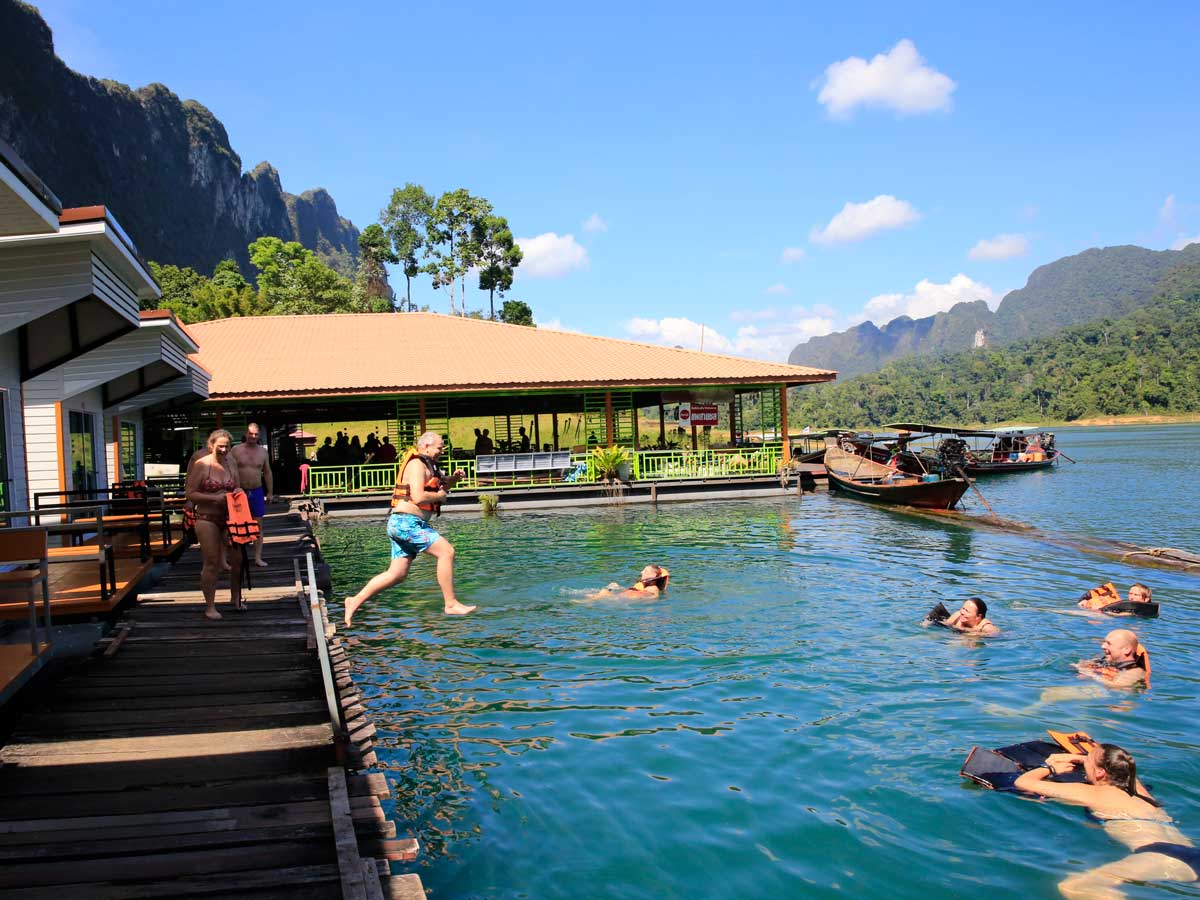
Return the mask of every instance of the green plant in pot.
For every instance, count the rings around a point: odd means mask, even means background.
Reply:
[[[592,464],[598,478],[603,481],[610,482],[619,480],[621,467],[626,466],[633,460],[626,448],[616,447],[595,447],[592,452]]]

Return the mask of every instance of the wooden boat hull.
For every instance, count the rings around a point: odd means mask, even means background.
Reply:
[[[978,462],[968,464],[964,467],[966,472],[973,476],[1032,471],[1051,468],[1055,463],[1054,457],[1038,461],[1015,461]]]
[[[923,482],[894,485],[869,483],[847,479],[827,469],[829,488],[867,501],[895,505],[902,505],[920,508],[949,510],[955,506],[969,487],[969,482],[959,478],[949,478],[934,482]]]

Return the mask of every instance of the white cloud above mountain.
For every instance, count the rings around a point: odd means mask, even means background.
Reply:
[[[1002,296],[987,285],[976,281],[959,272],[948,282],[939,284],[926,279],[921,280],[910,292],[883,294],[869,299],[858,320],[868,319],[881,326],[901,315],[920,318],[951,309],[956,303],[983,300],[994,310]]]
[[[819,80],[818,102],[825,106],[830,118],[847,119],[858,106],[875,107],[891,110],[903,116],[950,110],[952,103],[951,96],[957,86],[951,78],[927,65],[911,40],[903,39],[886,53],[876,55],[869,61],[855,55],[826,67],[823,79]]]
[[[987,261],[1008,259],[1026,254],[1029,249],[1029,241],[1023,234],[999,234],[993,238],[980,240],[969,250],[968,257],[973,260],[983,260]]]
[[[921,215],[909,202],[884,194],[863,203],[847,202],[839,212],[823,227],[813,227],[809,237],[814,243],[826,246],[857,242],[879,232],[901,228],[918,220]]]
[[[1195,235],[1190,237],[1182,235],[1173,242],[1170,249],[1175,250],[1181,250],[1193,243],[1200,243],[1200,234]]]
[[[576,270],[587,268],[589,264],[589,256],[586,248],[579,244],[571,234],[559,235],[553,232],[548,232],[534,237],[516,239],[524,255],[523,259],[517,271],[518,277],[541,278],[553,279],[562,277]]]
[[[833,311],[824,306],[813,310],[797,307],[790,310],[773,309],[733,311],[729,317],[737,322],[744,322],[731,337],[707,325],[702,325],[686,318],[668,317],[659,319],[635,318],[625,323],[625,329],[635,339],[693,350],[699,349],[702,328],[704,351],[782,362],[796,345],[812,337],[829,333],[834,327]]]

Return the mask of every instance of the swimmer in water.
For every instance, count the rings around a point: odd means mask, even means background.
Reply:
[[[980,598],[969,598],[963,602],[962,607],[942,623],[946,626],[962,633],[983,636],[994,636],[1000,633],[1000,629],[986,618],[987,608],[986,602]]]
[[[1173,825],[1170,817],[1148,793],[1137,776],[1135,762],[1127,751],[1113,744],[1093,744],[1087,754],[1060,753],[1049,756],[1045,765],[1026,772],[1017,779],[1014,786],[1019,790],[1087,808],[1103,825],[1109,836],[1133,851],[1124,858],[1067,878],[1059,884],[1060,893],[1072,900],[1108,900],[1126,896],[1119,886],[1127,882],[1195,882],[1200,876],[1200,850]],[[1050,780],[1052,776],[1066,773],[1074,769],[1083,769],[1086,783],[1061,783]]]
[[[1135,633],[1125,629],[1117,629],[1108,633],[1102,644],[1103,657],[1097,660],[1081,661],[1076,667],[1080,674],[1093,678],[1103,684],[1117,688],[1132,687],[1139,684],[1149,684],[1149,658],[1145,648],[1141,646]]]
[[[589,600],[601,599],[611,597],[620,597],[630,599],[656,599],[666,590],[670,576],[669,570],[661,566],[650,564],[644,567],[640,574],[639,579],[635,584],[625,589],[618,583],[610,583],[606,588],[588,596]]]

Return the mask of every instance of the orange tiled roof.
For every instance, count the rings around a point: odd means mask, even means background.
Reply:
[[[187,326],[201,348],[192,358],[212,373],[211,399],[503,390],[746,384],[799,384],[834,380],[835,372],[570,333],[430,313],[238,317]]]

